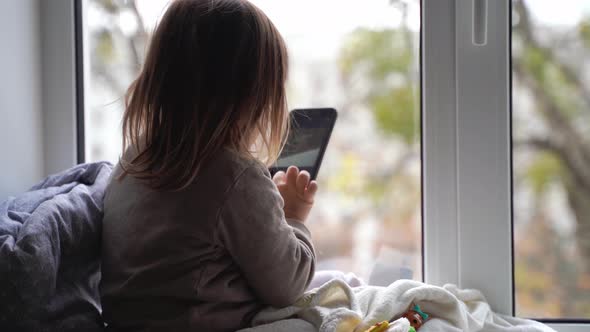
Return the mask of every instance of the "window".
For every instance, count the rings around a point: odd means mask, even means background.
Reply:
[[[400,277],[422,279],[433,284],[456,283],[460,287],[481,289],[496,311],[552,321],[558,331],[587,331],[590,317],[590,172],[590,126],[590,72],[587,59],[590,47],[590,2],[585,0],[547,1],[519,0],[442,0],[432,1],[406,0],[300,0],[296,1],[251,0],[271,17],[285,36],[291,55],[289,98],[291,108],[331,106],[339,109],[339,117],[320,175],[322,188],[310,223],[319,252],[319,269],[337,269],[354,272],[374,284],[383,284]],[[117,160],[120,150],[120,123],[125,89],[140,67],[147,40],[168,0],[84,0],[86,105],[86,160]]]
[[[512,4],[513,138],[514,260],[516,314],[524,317],[547,318],[590,319],[590,83],[590,65],[587,60],[590,53],[590,1],[564,1],[557,8],[553,2],[546,1],[516,0]]]
[[[386,285],[399,278],[422,279],[421,180],[420,131],[420,70],[419,65],[420,15],[419,0],[374,0],[361,2],[349,0],[300,0],[296,1],[252,0],[274,21],[287,42],[291,58],[290,78],[288,86],[290,108],[321,107],[335,107],[340,114],[319,175],[320,191],[308,225],[311,229],[318,254],[318,270],[334,269],[352,272],[373,284]],[[86,161],[105,160],[116,162],[121,150],[120,124],[125,90],[141,66],[147,40],[166,4],[166,0],[115,1],[85,0],[86,51],[88,66],[86,92]]]

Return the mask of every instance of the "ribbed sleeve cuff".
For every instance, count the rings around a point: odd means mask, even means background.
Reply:
[[[286,219],[287,223],[293,228],[300,233],[310,242],[311,242],[311,233],[307,227],[306,228],[305,224],[295,219]]]

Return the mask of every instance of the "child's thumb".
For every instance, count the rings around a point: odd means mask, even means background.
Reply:
[[[283,171],[279,171],[274,175],[272,180],[274,181],[276,185],[279,185],[284,183],[286,179],[286,173]]]

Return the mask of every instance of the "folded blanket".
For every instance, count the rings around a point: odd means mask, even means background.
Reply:
[[[0,331],[99,331],[103,329],[99,306],[98,284],[100,277],[100,242],[103,207],[102,201],[112,166],[107,163],[95,163],[78,166],[47,178],[27,192],[0,203]]]
[[[432,318],[423,325],[419,332],[443,331],[448,332],[508,332],[512,331],[529,332],[548,332],[554,330],[538,322],[495,314],[479,291],[473,290],[461,290],[452,284],[441,287],[433,286],[410,280],[399,280],[387,287],[371,286],[352,288],[341,280],[333,280],[320,287],[308,292],[296,303],[292,306],[280,309],[268,308],[259,313],[253,320],[254,328],[241,330],[241,332],[326,331],[364,332],[377,322],[395,320],[388,330],[390,332],[408,332],[409,322],[404,318],[399,318],[413,303],[418,305]]]

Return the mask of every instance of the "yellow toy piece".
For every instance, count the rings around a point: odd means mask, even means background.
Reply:
[[[377,323],[367,330],[366,332],[386,332],[389,327],[389,322],[385,321],[381,321],[383,322]]]

